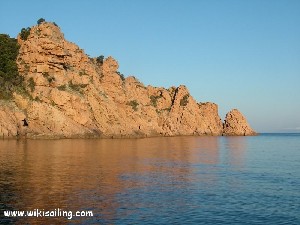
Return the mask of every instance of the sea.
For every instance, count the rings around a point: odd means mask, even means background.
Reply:
[[[251,225],[260,224],[267,225],[272,224],[300,225],[300,133],[294,134],[261,134],[257,136],[241,137],[198,137],[194,136],[146,138],[142,139],[73,139],[51,140],[0,140],[0,224],[199,224],[247,224]],[[16,217],[12,212],[25,212]]]

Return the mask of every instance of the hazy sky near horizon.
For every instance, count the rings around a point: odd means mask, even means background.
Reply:
[[[93,57],[101,55],[112,56],[118,60],[120,67],[119,71],[126,76],[134,75],[146,85],[162,86],[167,87],[171,86],[186,85],[195,99],[201,102],[216,102],[219,106],[219,112],[223,120],[226,113],[233,108],[238,108],[247,118],[252,127],[259,132],[300,132],[300,0],[294,0],[189,0],[185,1],[169,0],[154,0],[150,1],[130,0],[116,0],[62,1],[54,0],[46,2],[40,1],[0,1],[0,31],[15,38],[22,28],[35,25],[37,20],[42,17],[59,25],[67,40],[74,42],[88,54]]]

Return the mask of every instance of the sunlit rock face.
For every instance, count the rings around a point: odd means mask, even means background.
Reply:
[[[14,98],[10,107],[2,107],[0,111],[0,133],[3,137],[23,135],[29,138],[38,138],[113,137],[117,138],[126,137],[171,136],[180,135],[250,135],[254,133],[247,123],[243,116],[232,111],[223,125],[218,113],[218,106],[213,103],[197,103],[185,86],[167,88],[146,86],[133,76],[125,78],[118,70],[119,66],[117,61],[111,57],[104,59],[89,58],[77,45],[64,39],[64,36],[59,27],[52,23],[44,22],[39,25],[32,27],[29,36],[25,41],[18,37],[20,48],[17,62],[20,75],[24,77],[28,93],[26,95],[14,93]],[[19,121],[25,118],[29,127],[23,128]]]
[[[223,133],[225,135],[254,135],[256,134],[254,130],[251,128],[246,119],[237,109],[233,109],[228,113],[226,115],[224,124]]]

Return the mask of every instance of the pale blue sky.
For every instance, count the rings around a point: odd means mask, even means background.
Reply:
[[[0,32],[16,37],[21,28],[35,25],[37,20],[42,17],[49,21],[54,21],[59,25],[68,40],[77,43],[89,56],[111,55],[119,61],[121,71],[125,76],[134,75],[145,84],[168,87],[174,85],[185,84],[197,101],[205,102],[210,101],[218,104],[222,119],[231,108],[238,108],[248,119],[253,128],[260,132],[300,132],[300,0],[189,0],[183,1],[159,0],[143,1],[139,0],[75,1],[20,1],[0,1]]]

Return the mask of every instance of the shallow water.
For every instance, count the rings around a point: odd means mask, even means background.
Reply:
[[[106,140],[0,140],[0,223],[35,224],[161,224],[300,224],[300,134],[265,134],[253,137],[188,137]],[[20,218],[4,217],[4,210],[31,210],[35,209],[54,210],[58,208],[64,210],[93,210],[94,217],[74,217],[70,219],[63,217],[24,217]]]

